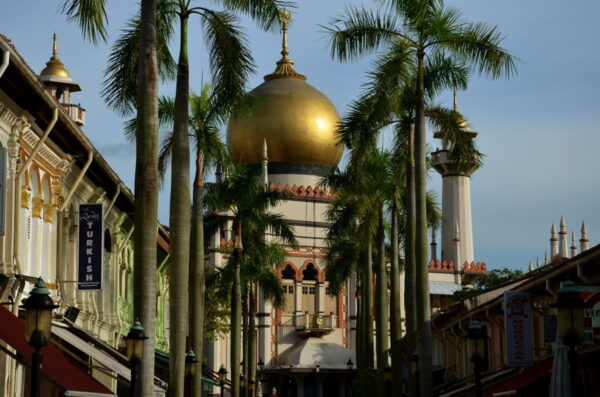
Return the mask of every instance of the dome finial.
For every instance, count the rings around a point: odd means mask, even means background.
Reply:
[[[49,61],[47,62],[45,67],[40,74],[41,78],[48,77],[59,77],[67,79],[70,81],[70,76],[68,72],[65,68],[63,64],[58,56],[57,47],[57,35],[55,32],[53,35],[53,40],[52,55]]]
[[[294,62],[288,58],[289,53],[287,39],[287,25],[292,21],[291,12],[281,8],[279,11],[279,21],[282,25],[282,49],[281,53],[282,57],[277,63],[275,71],[271,74],[264,76],[264,80],[266,81],[279,78],[288,78],[293,79],[306,80],[306,76],[303,75],[296,72],[294,68]]]
[[[57,48],[57,35],[55,32],[53,35],[53,47],[52,58],[54,59],[58,59]]]

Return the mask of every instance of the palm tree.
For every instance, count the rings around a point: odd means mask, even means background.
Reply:
[[[193,303],[189,307],[189,346],[198,356],[202,358],[203,346],[204,292],[205,288],[204,277],[204,254],[203,195],[203,183],[204,177],[210,170],[218,168],[223,169],[228,167],[229,159],[227,149],[220,136],[219,126],[226,117],[227,107],[221,106],[216,102],[217,98],[212,94],[211,85],[207,83],[202,86],[200,94],[191,93],[189,97],[190,116],[188,122],[191,132],[190,137],[193,141],[195,146],[195,173],[192,204],[190,250],[190,270],[189,301]],[[159,175],[164,178],[172,152],[173,134],[171,130],[166,133],[162,141],[159,156]],[[173,98],[161,97],[159,101],[159,118],[161,127],[173,127],[175,104]],[[199,383],[193,386],[193,390],[201,390],[201,373],[202,362],[200,361],[196,372],[198,376],[193,379]],[[126,133],[131,134],[133,119],[126,125]]]
[[[416,86],[415,105],[415,204],[416,209],[415,258],[419,290],[417,294],[417,305],[423,309],[420,325],[420,384],[423,395],[432,395],[432,354],[429,304],[427,259],[428,255],[426,201],[426,146],[425,123],[425,66],[427,58],[448,54],[475,67],[478,71],[496,78],[504,75],[509,76],[515,71],[515,59],[499,45],[503,39],[496,27],[491,27],[481,23],[475,24],[464,21],[457,10],[444,7],[443,0],[387,0],[387,14],[383,15],[362,9],[348,8],[342,16],[335,20],[329,30],[332,55],[342,61],[356,58],[383,46],[390,47],[400,40],[408,44],[405,58],[417,67],[413,78]]]
[[[131,86],[136,86],[136,95],[131,96],[132,103],[135,97],[137,111],[135,191],[135,214],[134,218],[135,232],[135,262],[144,265],[136,266],[134,302],[134,314],[143,322],[148,339],[144,346],[144,357],[141,364],[141,378],[136,395],[150,395],[153,391],[154,367],[154,346],[155,338],[154,321],[156,314],[156,241],[158,210],[158,181],[157,168],[158,146],[158,117],[157,110],[158,88],[157,43],[157,7],[156,0],[142,0],[139,21],[139,30],[135,42],[138,50],[131,53],[139,72],[131,75]],[[85,37],[95,42],[107,39],[105,1],[63,0],[62,12],[70,19],[78,22]],[[133,83],[133,76],[137,76],[137,84]]]
[[[238,21],[230,12],[217,11],[200,6],[192,6],[191,0],[159,0],[167,31],[179,18],[180,38],[173,125],[170,210],[170,241],[172,252],[170,269],[171,273],[170,320],[170,393],[177,396],[183,392],[188,310],[188,280],[190,260],[190,233],[191,211],[189,179],[189,140],[188,136],[189,100],[188,23],[190,16],[197,15],[201,19],[210,55],[210,66],[216,100],[223,108],[230,111],[235,108],[243,97],[246,80],[254,68],[252,58],[246,47],[244,35],[236,25]],[[113,49],[110,67],[112,71],[105,82],[105,95],[115,106],[130,107],[131,87],[127,73],[130,68],[125,45]],[[277,0],[262,0],[254,2],[239,0],[222,0],[222,5],[228,9],[245,13],[257,20],[260,26],[268,28],[276,21],[280,4]],[[129,44],[139,31],[135,23],[131,25],[117,44]],[[195,396],[201,395],[199,370],[193,386]],[[106,95],[113,87],[122,88],[119,95]],[[164,34],[165,39],[163,49],[167,52],[169,35]],[[197,253],[195,258],[204,258]],[[197,269],[194,279],[198,278]]]
[[[240,389],[241,328],[241,269],[244,258],[243,231],[249,228],[249,237],[252,225],[264,222],[265,226],[262,230],[269,230],[272,235],[278,237],[282,242],[296,246],[296,242],[292,230],[280,216],[268,213],[267,209],[275,205],[285,198],[286,194],[266,189],[262,183],[262,169],[258,166],[235,166],[222,182],[208,185],[205,199],[206,207],[212,212],[227,209],[232,213],[235,242],[232,257],[233,267],[231,301],[231,345],[230,358],[232,390],[232,396],[239,397]]]

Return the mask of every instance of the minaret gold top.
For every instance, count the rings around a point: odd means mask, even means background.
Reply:
[[[56,76],[61,77],[70,78],[68,71],[64,68],[64,64],[60,60],[58,56],[57,49],[57,36],[55,32],[53,35],[53,44],[52,55],[49,61],[47,62],[45,67],[40,74],[40,76]]]
[[[279,20],[282,25],[282,49],[281,53],[282,57],[277,63],[277,67],[273,73],[264,76],[265,81],[281,78],[296,79],[305,81],[307,77],[296,72],[294,66],[294,62],[288,58],[289,53],[287,39],[287,25],[292,21],[291,12],[283,9],[279,11]]]

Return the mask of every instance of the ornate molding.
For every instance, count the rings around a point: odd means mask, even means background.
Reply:
[[[51,223],[53,222],[53,219],[55,207],[56,206],[51,203],[44,203],[43,206],[43,218],[44,222]]]
[[[32,200],[32,217],[35,218],[41,218],[42,216],[42,212],[44,201],[41,197],[33,197]]]
[[[27,185],[22,185],[21,188],[21,196],[20,207],[24,209],[30,209],[29,205],[31,197],[31,187]]]

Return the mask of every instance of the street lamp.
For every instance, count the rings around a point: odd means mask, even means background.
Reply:
[[[251,379],[248,380],[248,384],[249,396],[254,396],[255,384],[255,380],[251,378]]]
[[[240,374],[240,395],[245,395],[244,393],[245,387],[246,389],[245,381],[246,379],[244,374],[243,371]]]
[[[392,391],[391,389],[391,385],[392,371],[391,366],[387,363],[386,363],[383,370],[383,377],[385,386],[386,394],[387,396],[391,396]]]
[[[353,368],[354,363],[352,361],[350,357],[347,363],[347,369],[351,371]]]
[[[29,296],[21,307],[25,310],[25,331],[28,344],[34,348],[34,352],[32,356],[31,391],[31,397],[37,397],[40,395],[40,373],[42,362],[42,357],[41,348],[47,344],[50,338],[51,333],[52,311],[57,307],[50,296],[50,292],[40,277],[36,283]]]
[[[474,365],[475,389],[475,393],[476,397],[482,397],[482,392],[481,375],[483,359],[480,353],[484,351],[484,341],[486,336],[484,331],[478,321],[472,321],[468,328],[466,337],[471,343],[471,349],[473,352],[471,359],[471,361]]]
[[[130,384],[131,390],[131,397],[135,396],[139,375],[139,369],[143,355],[144,345],[144,341],[149,338],[145,336],[143,327],[139,320],[136,320],[125,338],[127,343],[127,357],[131,364],[131,380]]]
[[[224,388],[227,378],[228,372],[222,363],[218,371],[218,377],[220,388],[221,397],[224,397]]]
[[[580,342],[584,332],[583,311],[585,304],[573,282],[571,281],[562,281],[555,303],[550,306],[557,309],[557,319],[559,336],[565,345],[569,347],[568,355],[570,372],[571,388],[571,392],[572,396],[581,395],[580,390],[578,376],[578,363],[576,347]]]
[[[186,354],[185,365],[186,393],[186,396],[191,397],[193,393],[193,380],[195,376],[198,361],[195,354],[193,350],[191,350]]]
[[[258,361],[257,365],[259,370],[257,375],[257,379],[256,396],[258,396],[262,397],[262,381],[264,365],[265,365],[263,360],[261,356]]]

